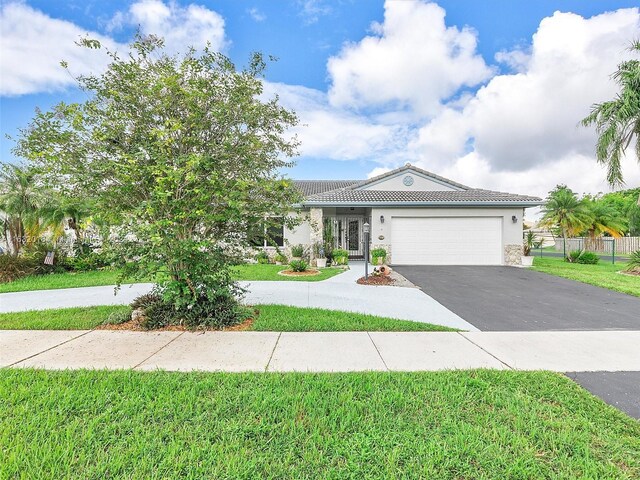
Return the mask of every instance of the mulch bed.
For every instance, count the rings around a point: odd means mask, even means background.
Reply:
[[[617,273],[630,276],[635,276],[640,277],[640,271],[621,271]]]
[[[395,281],[389,276],[376,276],[370,275],[368,278],[362,277],[357,280],[357,283],[363,285],[392,285]]]
[[[301,272],[297,272],[292,270],[285,270],[278,272],[279,275],[290,276],[314,276],[320,274],[320,270],[311,269],[306,271]]]
[[[129,331],[144,331],[148,332],[169,331],[190,331],[194,332],[213,331],[239,331],[248,330],[254,322],[254,318],[250,318],[245,321],[237,325],[230,327],[221,329],[211,328],[205,328],[191,329],[181,325],[173,325],[161,328],[158,328],[149,330],[141,327],[140,322],[131,320],[120,324],[105,324],[95,327],[95,330]]]

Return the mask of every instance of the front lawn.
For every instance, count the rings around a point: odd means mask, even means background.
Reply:
[[[245,281],[301,281],[312,282],[325,280],[345,271],[340,268],[331,267],[320,269],[320,274],[313,276],[304,276],[294,277],[279,275],[278,272],[289,269],[288,265],[258,264],[245,264],[233,268],[234,276],[234,280]]]
[[[317,308],[303,308],[279,305],[256,305],[256,309],[259,313],[251,329],[259,331],[336,331],[457,331],[446,327],[425,323],[401,320],[364,314],[329,310]]]
[[[593,265],[584,265],[565,262],[563,258],[539,257],[535,257],[533,269],[542,272],[566,278],[636,296],[640,296],[640,277],[625,275],[619,273],[624,267],[626,263],[619,263],[613,264],[605,262],[601,260],[599,264]]]
[[[82,272],[70,272],[29,276],[7,283],[0,283],[0,293],[41,290],[45,290],[82,287],[115,285],[119,272],[116,270],[106,269],[101,270]]]
[[[119,272],[118,270],[105,269],[97,271],[81,272],[68,272],[62,273],[30,276],[8,283],[0,283],[0,293],[82,287],[115,285]],[[320,274],[315,276],[293,277],[278,275],[279,271],[287,269],[289,267],[269,264],[249,264],[233,267],[234,280],[243,281],[302,281],[313,282],[325,280],[345,271],[340,268],[326,268],[320,270]],[[132,280],[125,280],[128,284]]]
[[[398,320],[370,315],[318,309],[292,307],[277,305],[259,305],[254,308],[259,312],[250,330],[265,331],[452,331],[452,329],[432,324]],[[100,306],[7,313],[0,314],[0,330],[6,329],[41,330],[51,329],[58,330],[91,329],[104,323],[110,315],[130,310],[129,306]]]
[[[635,479],[640,477],[640,423],[607,405],[562,375],[545,372],[467,371],[417,373],[271,374],[186,373],[118,371],[56,371],[1,369],[0,374],[0,478],[66,478],[89,479],[116,478],[372,478],[488,479],[505,478],[598,478]]]

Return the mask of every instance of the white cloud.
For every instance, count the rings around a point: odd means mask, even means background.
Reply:
[[[291,131],[302,141],[301,154],[305,156],[338,160],[353,160],[367,158],[382,163],[393,163],[402,159],[397,155],[403,155],[405,138],[408,134],[406,125],[388,125],[351,112],[333,107],[329,103],[326,93],[307,87],[265,82],[265,97],[269,98],[277,94],[282,105],[295,111],[300,119],[300,124]]]
[[[225,37],[225,22],[223,17],[216,12],[200,5],[192,4],[183,7],[173,1],[166,3],[160,0],[140,0],[130,5],[128,22],[139,26],[142,34],[153,34],[163,37],[168,50],[175,53],[184,53],[186,48],[190,46],[201,48],[210,42],[214,50],[223,51],[227,44]]]
[[[59,65],[62,60],[68,62],[71,72],[76,75],[102,70],[107,62],[107,57],[104,53],[77,46],[74,42],[87,35],[99,41],[111,49],[117,49],[118,45],[112,39],[94,32],[89,32],[68,21],[54,19],[23,3],[12,2],[2,5],[0,12],[0,72],[0,95],[9,96],[60,90],[75,84],[75,80]]]
[[[253,7],[249,9],[248,8],[247,13],[257,22],[262,22],[266,20],[267,16],[258,9],[259,8]]]
[[[333,105],[362,108],[386,106],[393,108],[406,108],[422,115],[429,115],[438,110],[441,101],[455,94],[461,87],[477,85],[490,77],[492,70],[476,52],[477,39],[475,32],[467,28],[446,27],[444,19],[445,11],[436,4],[417,1],[386,1],[384,23],[372,25],[372,34],[355,43],[344,45],[340,53],[328,60],[328,71],[331,79],[330,100]]]
[[[299,13],[305,24],[309,25],[318,22],[319,18],[328,14],[332,11],[330,6],[326,4],[324,0],[298,0],[299,9]]]
[[[126,46],[119,44],[110,37],[94,31],[88,31],[68,21],[53,18],[21,2],[10,2],[2,5],[0,12],[0,95],[7,96],[62,90],[76,84],[75,80],[60,65],[60,61],[66,61],[73,76],[103,71],[109,59],[105,52],[78,47],[75,43],[84,36],[99,40],[104,46],[112,50],[127,50]],[[117,12],[106,26],[107,31],[118,30],[126,24],[138,25],[142,34],[154,34],[164,37],[168,52],[184,52],[189,45],[200,49],[209,41],[215,50],[223,50],[227,44],[224,31],[224,19],[217,13],[204,7],[193,4],[183,7],[173,2],[165,3],[159,0],[141,0],[132,4],[128,12]]]
[[[626,53],[626,48],[640,29],[639,9],[626,9],[603,14],[587,19],[575,14],[558,12],[542,21],[530,47],[502,53],[498,58],[516,67],[517,73],[496,76],[461,108],[446,108],[421,128],[418,138],[411,145],[425,167],[446,170],[465,183],[491,188],[517,190],[542,195],[558,183],[566,183],[577,191],[606,191],[605,175],[594,159],[595,131],[578,125],[593,103],[613,98],[618,90],[610,76]],[[633,161],[628,160],[625,171],[629,185],[640,184],[640,173]]]

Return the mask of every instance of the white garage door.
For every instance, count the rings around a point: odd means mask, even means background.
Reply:
[[[401,265],[502,265],[502,217],[392,217],[392,264]]]

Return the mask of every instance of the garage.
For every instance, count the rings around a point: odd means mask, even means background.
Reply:
[[[473,217],[393,217],[391,223],[393,264],[398,265],[499,265],[503,264],[502,239],[502,217],[488,217],[477,216]]]

